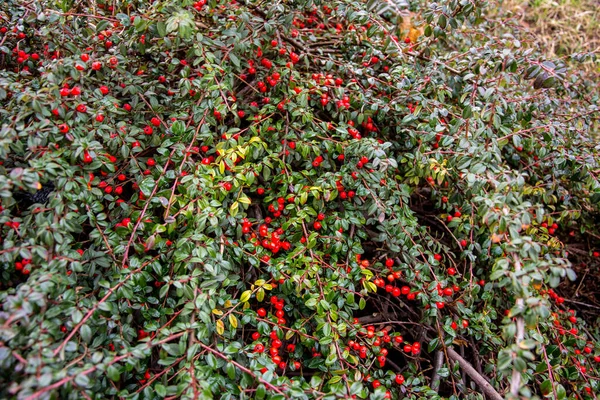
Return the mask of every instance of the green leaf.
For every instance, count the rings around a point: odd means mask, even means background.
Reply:
[[[90,327],[86,324],[83,324],[80,328],[80,333],[82,338],[86,343],[90,343],[92,336],[92,331]]]
[[[119,368],[113,365],[109,365],[107,369],[107,375],[112,381],[117,382],[120,380],[120,373]]]

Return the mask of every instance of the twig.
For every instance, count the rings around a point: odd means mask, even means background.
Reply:
[[[575,304],[600,310],[600,307],[598,306],[586,303],[568,299],[565,298],[564,301],[566,302]]]

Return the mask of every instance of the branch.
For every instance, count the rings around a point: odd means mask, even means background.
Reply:
[[[430,386],[433,391],[437,392],[439,388],[440,382],[440,377],[438,373],[439,369],[441,369],[443,362],[444,353],[442,351],[438,350],[436,353],[433,368],[433,374],[431,380],[431,384]]]
[[[458,363],[459,365],[476,384],[482,389],[486,396],[493,400],[503,400],[503,398],[486,379],[475,370],[471,364],[459,355],[456,351],[449,347],[447,349],[447,353],[450,358]]]
[[[521,372],[516,369],[516,367],[513,367],[511,382],[511,395],[518,398],[519,391],[521,384]],[[524,337],[524,318],[520,315],[516,317],[516,336],[515,340],[517,345],[523,341]],[[521,263],[519,259],[515,257],[515,274],[518,275],[521,270]],[[517,298],[516,302],[516,306],[520,309],[524,308],[524,298]]]
[[[233,360],[230,359],[223,354],[209,346],[201,342],[197,342],[202,348],[212,353],[216,356],[232,364],[239,369],[244,372],[250,375],[266,386],[269,389],[283,396],[284,398],[289,399],[289,397],[280,389],[262,378],[258,376],[252,371]]]

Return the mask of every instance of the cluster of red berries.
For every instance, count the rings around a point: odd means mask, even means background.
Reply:
[[[288,366],[283,357],[286,353],[291,358],[296,350],[296,344],[290,343],[284,346],[280,333],[282,332],[279,328],[275,328],[270,332],[269,337],[270,342],[268,346],[261,342],[261,334],[257,331],[252,334],[252,339],[255,343],[253,349],[254,353],[263,353],[267,351],[271,358],[271,361],[279,368],[283,370]],[[274,314],[277,319],[277,324],[279,327],[284,326],[288,322],[285,318],[284,301],[273,295],[270,299],[270,304],[274,310]],[[300,369],[302,364],[298,360],[290,361],[289,366],[296,370]],[[261,318],[265,318],[269,315],[265,308],[258,308],[257,315]]]
[[[112,180],[103,180],[98,183],[98,188],[102,189],[106,194],[113,194],[117,196],[121,196],[124,191],[124,185],[116,182],[123,182],[127,179],[126,175],[121,173],[112,179],[113,183],[111,186],[110,181]],[[100,171],[101,177],[107,177],[108,173],[104,171]],[[125,201],[120,198],[116,200],[117,205]],[[113,162],[114,156],[106,155],[109,156],[109,161]],[[90,173],[90,181],[93,181],[94,175]],[[85,158],[83,162],[87,162]],[[147,164],[150,165],[151,163]],[[147,175],[146,173],[143,174]]]
[[[267,208],[269,212],[273,215],[273,218],[280,218],[284,210],[285,199],[282,197],[278,197],[273,203],[269,204]],[[288,197],[288,203],[293,203],[294,201],[294,196],[292,196]]]
[[[336,78],[335,79],[333,75],[330,74],[314,73],[312,75],[312,80],[314,80],[317,85],[332,86],[341,86],[344,82],[342,78],[338,77]]]
[[[342,183],[342,177],[339,177],[337,181],[336,182],[336,188],[339,194],[340,198],[340,199],[344,200],[349,199],[353,199],[355,196],[355,191],[353,190],[346,191],[345,188]],[[343,161],[343,155],[341,155],[337,157],[339,161],[341,156]]]
[[[462,215],[461,211],[457,210],[452,214],[448,214],[446,218],[447,222],[451,222],[454,218],[460,218]]]
[[[23,259],[20,261],[15,262],[15,268],[17,271],[21,271],[24,275],[26,275],[30,274],[31,266],[31,259]]]
[[[13,54],[15,54],[16,52],[17,58],[17,63],[21,64],[25,62],[30,58],[34,61],[38,61],[41,59],[40,58],[39,54],[35,53],[29,54],[22,50],[19,50],[16,48],[13,49]]]
[[[361,139],[362,137],[361,133],[356,129],[355,130],[353,121],[349,121],[348,125],[349,124],[350,125],[347,129],[348,134],[353,138],[357,140]]]
[[[16,221],[6,221],[4,225],[8,227],[13,229],[18,230],[20,226],[20,222]]]
[[[195,2],[194,1],[193,8],[196,9],[198,11],[202,11],[202,9],[206,4],[206,0],[200,0]]]
[[[149,371],[145,371],[144,376],[144,378],[139,380],[140,384],[145,384],[152,376],[150,372]]]
[[[373,117],[368,116],[366,121],[363,121],[361,125],[363,129],[364,129],[368,132],[377,132],[378,130],[372,118]]]
[[[350,101],[348,96],[346,95],[344,95],[341,99],[336,102],[336,106],[340,109],[349,109],[351,105],[350,106]]]
[[[557,294],[553,289],[549,289],[547,292],[542,290],[543,291],[540,291],[541,294],[545,294],[547,293],[553,301],[554,300],[557,304],[561,304],[564,303],[565,299]]]
[[[319,167],[320,165],[324,160],[324,158],[320,155],[313,160],[312,165],[314,167]]]
[[[150,334],[142,329],[138,329],[137,334],[138,332],[138,340],[141,340],[146,338],[150,336]]]
[[[362,169],[369,161],[369,160],[366,156],[362,156],[358,162],[357,162],[356,166],[358,169]]]
[[[549,235],[554,235],[559,226],[558,225],[557,223],[554,223],[550,225],[547,224],[549,223],[545,221],[541,223],[540,226],[547,229]]]
[[[435,149],[438,149],[439,147],[439,143],[443,136],[441,133],[437,133],[435,137],[435,141],[433,145],[431,146]]]
[[[259,227],[259,236],[263,239],[260,239],[251,231],[252,225],[246,217],[242,221],[242,232],[245,234],[251,234],[251,238],[250,242],[256,246],[260,246],[267,250],[271,251],[273,254],[277,254],[280,250],[287,251],[292,247],[290,242],[281,239],[281,237],[284,233],[283,229],[279,228],[270,232],[267,223],[261,224]],[[261,259],[265,262],[269,262],[270,258],[267,254]]]
[[[465,319],[463,319],[461,323],[462,327],[466,329],[469,325],[469,321]],[[450,325],[453,330],[457,330],[458,328],[458,324],[454,321],[452,321]]]

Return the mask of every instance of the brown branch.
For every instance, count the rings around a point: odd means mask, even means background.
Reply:
[[[233,360],[230,359],[223,354],[209,346],[201,342],[197,342],[202,348],[212,353],[216,356],[220,358],[233,365],[242,371],[249,374],[263,384],[268,388],[281,395],[285,397],[283,398],[289,399],[288,395],[280,389],[267,381],[258,376],[252,371]]]
[[[440,382],[440,377],[438,373],[439,369],[441,369],[441,368],[443,364],[444,354],[442,351],[438,350],[436,353],[433,368],[433,374],[431,380],[431,384],[430,386],[433,391],[437,392],[439,388]]]
[[[519,391],[521,384],[521,371],[517,370],[514,366],[511,379],[511,395],[518,398]],[[515,341],[518,346],[523,340],[525,332],[524,319],[522,315],[516,316],[516,336]],[[514,261],[515,267],[515,274],[519,274],[521,270],[521,262],[516,256]],[[516,298],[516,305],[519,309],[523,309],[524,305],[524,298]]]
[[[449,347],[447,349],[447,353],[450,358],[458,363],[459,365],[469,376],[482,390],[490,399],[495,400],[503,400],[503,398],[487,380],[475,370],[471,364],[459,355],[456,351]]]

